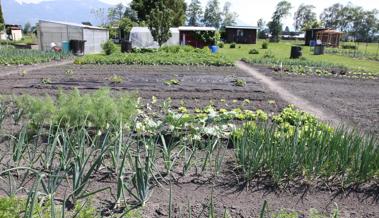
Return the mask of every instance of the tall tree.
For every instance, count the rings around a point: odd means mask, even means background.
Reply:
[[[110,23],[116,23],[121,20],[124,16],[124,7],[122,3],[118,4],[114,7],[109,8],[108,11],[108,19]]]
[[[315,12],[313,11],[315,8],[315,6],[311,5],[309,5],[301,4],[297,10],[294,15],[294,26],[296,30],[304,30],[308,28],[309,27],[314,25],[314,23],[317,23],[317,16]]]
[[[223,11],[222,14],[223,20],[221,26],[221,27],[232,26],[236,24],[237,23],[236,20],[238,16],[238,14],[234,12],[231,12],[230,7],[231,9],[231,4],[230,2],[226,2],[224,5]]]
[[[209,0],[208,2],[205,10],[203,19],[203,23],[207,26],[218,28],[220,28],[220,27],[222,20],[222,14],[220,8],[220,4],[218,0]]]
[[[290,3],[284,0],[277,4],[276,9],[272,17],[272,21],[270,21],[268,25],[271,35],[271,41],[274,42],[278,42],[279,40],[279,36],[282,31],[282,19],[289,15],[291,7],[292,7]]]
[[[91,15],[97,20],[101,27],[102,26],[106,26],[107,22],[108,15],[106,13],[106,9],[102,8],[97,8],[99,9],[92,9],[91,11]]]
[[[2,7],[1,0],[0,1],[0,30],[3,30],[4,28],[5,23],[4,25],[3,11],[2,13]]]
[[[23,27],[23,33],[26,34],[30,33],[31,31],[31,26],[30,22],[27,22]]]
[[[187,21],[189,26],[199,26],[201,21],[203,12],[201,4],[199,0],[192,0],[188,7],[187,12]]]
[[[171,9],[172,13],[172,25],[176,26],[180,26],[184,24],[185,20],[186,4],[184,0],[163,0],[163,4],[164,4],[166,8]],[[141,21],[147,21],[148,16],[150,15],[153,9],[157,9],[155,7],[157,0],[132,0],[131,4],[130,2],[130,7],[137,12],[138,20]]]
[[[154,40],[158,42],[159,46],[162,46],[171,36],[170,27],[172,26],[173,20],[173,11],[165,5],[164,0],[157,0],[159,1],[155,4],[155,8],[153,8],[148,16],[147,15],[148,21],[148,26],[154,39]]]
[[[125,7],[124,16],[123,14],[124,18],[128,18],[129,19],[133,22],[137,22],[138,21],[138,17],[137,12],[130,7],[128,6]]]
[[[342,13],[344,6],[341,4],[337,3],[325,9],[324,10],[321,14],[320,17],[320,19],[326,28],[330,28],[337,29],[340,27],[341,19],[343,19],[342,17]]]
[[[164,0],[164,4],[170,9],[171,9],[173,18],[172,23],[172,25],[176,27],[183,26],[185,23],[186,17],[186,13],[187,5],[185,2],[185,0]]]
[[[141,21],[146,21],[148,16],[153,8],[154,8],[156,0],[132,0],[130,4],[130,7],[137,12],[138,20]]]
[[[257,25],[259,28],[258,38],[261,39],[267,39],[268,30],[267,27],[266,22],[261,18],[260,18],[257,23]]]

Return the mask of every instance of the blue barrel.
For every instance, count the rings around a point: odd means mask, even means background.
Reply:
[[[62,41],[62,49],[63,53],[69,53],[70,49],[70,45],[69,41]]]
[[[316,41],[314,40],[310,40],[310,47],[315,47],[316,45]]]
[[[215,45],[211,46],[210,47],[212,53],[217,53],[219,49],[219,47]]]

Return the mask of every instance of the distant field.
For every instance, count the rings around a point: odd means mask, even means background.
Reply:
[[[318,56],[311,54],[310,48],[302,45],[304,41],[282,41],[279,43],[269,43],[268,49],[261,49],[262,43],[265,41],[259,40],[256,45],[237,45],[235,49],[230,49],[230,45],[226,43],[225,47],[220,49],[220,53],[236,61],[241,59],[241,58],[254,56],[257,57],[263,57],[267,53],[271,52],[276,58],[290,58],[291,45],[301,45],[303,48],[303,55],[306,59],[316,61],[320,61],[339,65],[343,65],[349,68],[354,69],[362,69],[374,73],[379,73],[379,61],[368,60],[362,59],[357,59],[345,56],[341,56],[332,54],[327,54]],[[367,47],[367,52],[372,54],[376,54],[376,50],[378,45],[377,43],[369,43]],[[359,43],[359,51],[365,52],[366,48],[366,43]],[[254,48],[258,50],[260,54],[254,55],[249,54],[250,49],[255,49]]]

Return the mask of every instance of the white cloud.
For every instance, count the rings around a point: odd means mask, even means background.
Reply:
[[[267,0],[263,1],[259,0],[220,0],[222,6],[226,1],[232,2],[232,10],[238,13],[239,17],[238,19],[247,24],[252,25],[256,25],[258,19],[262,18],[266,21],[269,21],[271,17],[276,5],[279,0]],[[366,9],[379,9],[379,1],[375,0],[319,0],[316,2],[311,2],[308,0],[289,0],[293,6],[292,13],[290,16],[285,19],[284,24],[288,26],[292,27],[293,23],[293,13],[301,3],[308,4],[314,4],[316,7],[316,11],[319,15],[324,8],[331,6],[333,4],[337,3],[348,4],[346,3],[351,2],[355,5],[364,7]],[[121,3],[127,4],[132,0],[99,0],[105,3],[114,4]],[[50,1],[48,0],[15,0],[21,3],[37,3],[43,1]],[[201,0],[204,7],[209,0]],[[191,0],[186,0],[187,3],[191,2]]]

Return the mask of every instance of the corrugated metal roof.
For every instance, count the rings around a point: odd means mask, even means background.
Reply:
[[[229,29],[261,29],[259,27],[255,26],[227,26],[224,28]]]
[[[38,21],[40,22],[44,22],[60,24],[65,25],[78,27],[82,28],[91,29],[104,30],[108,30],[105,28],[98,27],[96,26],[92,26],[80,24],[69,22],[59,21],[43,20]]]
[[[216,31],[216,28],[212,27],[203,27],[187,26],[181,26],[180,28],[179,26],[179,31]]]

